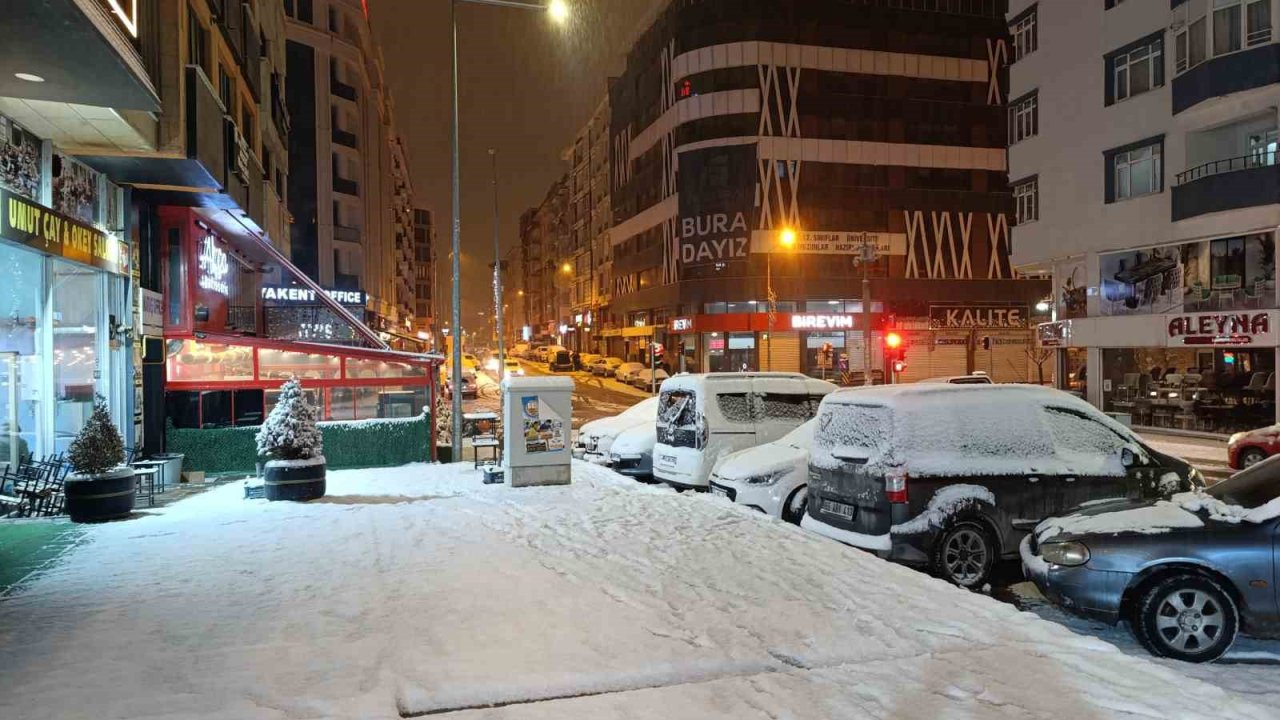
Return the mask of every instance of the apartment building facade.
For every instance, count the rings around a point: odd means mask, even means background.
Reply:
[[[1280,223],[1280,172],[1276,159],[1280,77],[1276,23],[1280,7],[1270,0],[1143,0],[1086,4],[1014,0],[1008,10],[1014,62],[1010,74],[1010,180],[1017,206],[1014,264],[1053,275],[1054,319],[1039,328],[1040,344],[1056,353],[1060,384],[1131,424],[1224,433],[1274,423],[1276,346],[1275,230]]]
[[[571,348],[583,352],[595,352],[599,347],[597,320],[609,299],[608,273],[611,254],[608,232],[612,224],[612,211],[609,189],[610,181],[609,158],[610,116],[607,95],[596,107],[587,123],[577,134],[571,147],[564,152],[564,159],[571,164],[568,177],[570,200],[568,208],[571,239],[567,261],[573,269],[568,278],[569,300],[556,323],[566,325]]]

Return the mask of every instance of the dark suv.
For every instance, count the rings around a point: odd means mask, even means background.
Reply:
[[[803,527],[899,562],[924,566],[957,585],[977,588],[986,583],[998,558],[1017,558],[1020,539],[1041,520],[1095,499],[1156,497],[1203,485],[1203,478],[1184,461],[1150,450],[1129,430],[1081,400],[1058,390],[1022,385],[932,385],[920,384],[851,389],[830,394],[822,401],[810,456],[808,508]]]

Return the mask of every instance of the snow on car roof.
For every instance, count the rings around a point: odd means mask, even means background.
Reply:
[[[741,392],[755,390],[785,394],[805,393],[810,394],[826,394],[834,392],[838,387],[832,383],[813,378],[800,373],[770,372],[714,372],[713,373],[679,374],[672,377],[664,387],[673,390],[691,390],[703,387],[711,387],[717,392]]]

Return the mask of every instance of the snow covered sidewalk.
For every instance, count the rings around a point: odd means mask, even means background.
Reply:
[[[463,718],[956,718],[1274,717],[1273,710],[980,595],[968,593],[714,498],[637,486],[601,468],[576,462],[573,486],[517,490],[483,485],[468,464],[331,473],[327,498],[306,505],[241,500],[239,486],[220,487],[141,520],[93,527],[61,564],[0,604],[0,718],[389,718],[442,714]]]

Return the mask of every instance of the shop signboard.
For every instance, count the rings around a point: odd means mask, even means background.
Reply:
[[[264,285],[261,289],[261,296],[265,304],[284,306],[295,305],[311,305],[320,304],[315,291],[307,287],[290,286]],[[324,293],[340,304],[347,306],[364,307],[366,300],[365,292],[357,290],[341,290],[324,288]]]
[[[142,313],[142,319],[141,323],[143,335],[157,337],[163,335],[163,312],[164,308],[163,295],[158,292],[145,289],[140,289],[140,297]]]
[[[1187,314],[1166,316],[1166,332],[1168,344],[1172,346],[1256,345],[1273,346],[1277,343],[1273,332],[1274,312],[1261,312]]]
[[[754,145],[744,145],[685,152],[680,154],[679,173],[681,187],[677,228],[679,235],[679,263],[686,268],[745,259],[749,256],[755,207],[756,150]]]
[[[35,249],[48,254],[61,257],[114,273],[129,275],[129,249],[113,235],[38,204],[5,188],[0,188],[0,237]]]
[[[839,255],[853,256],[861,254],[864,246],[873,245],[877,257],[892,255],[906,256],[907,241],[905,233],[891,233],[871,231],[802,231],[791,248],[782,248],[776,241],[776,232],[757,230],[752,235],[752,251],[761,253]]]
[[[796,330],[849,330],[854,329],[856,321],[854,316],[850,314],[834,314],[800,313],[790,315],[790,328]]]
[[[1002,307],[953,305],[936,305],[930,307],[930,324],[933,329],[1023,329],[1028,327],[1028,313],[1024,306],[1006,306]]]
[[[1058,321],[1054,322],[1042,323],[1037,325],[1037,342],[1042,347],[1064,347],[1070,345],[1070,335],[1071,325],[1070,321]]]
[[[669,320],[669,331],[673,333],[682,333],[695,331],[695,322],[693,317],[678,317]]]

